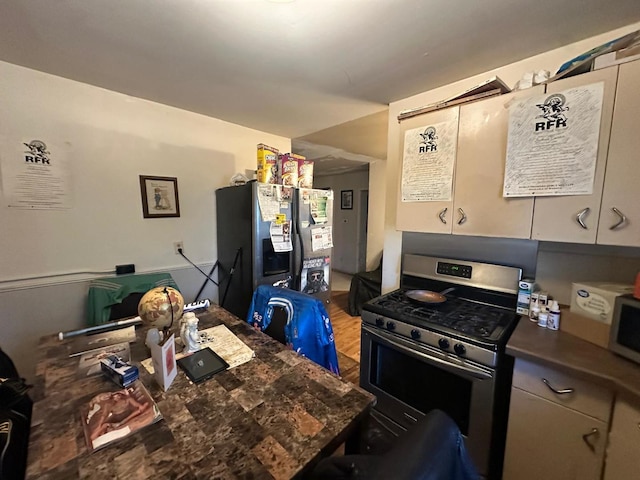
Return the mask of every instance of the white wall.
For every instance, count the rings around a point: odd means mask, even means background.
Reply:
[[[402,160],[400,126],[396,118],[401,111],[420,107],[434,103],[463,92],[469,88],[496,75],[512,88],[524,73],[544,69],[549,70],[552,74],[565,62],[599,45],[633,31],[640,29],[640,22],[623,28],[532,57],[419,94],[390,104],[388,127],[388,146],[387,163],[384,256],[382,291],[387,292],[394,289],[399,285],[402,236],[395,228],[396,218],[396,204],[398,197]]]
[[[63,147],[57,154],[68,157],[73,179],[73,208],[69,210],[22,210],[8,207],[4,196],[0,208],[0,346],[15,358],[24,375],[31,375],[33,346],[41,335],[83,325],[87,281],[99,275],[81,272],[105,272],[113,270],[116,264],[134,263],[137,272],[170,271],[190,302],[205,278],[173,251],[173,241],[183,240],[187,257],[207,271],[216,258],[216,240],[214,190],[227,184],[232,174],[256,167],[256,144],[262,142],[290,152],[290,139],[242,127],[215,119],[5,63],[0,61],[0,152],[2,162],[16,160],[8,153],[17,144],[35,139]],[[138,175],[177,176],[181,214],[179,218],[143,219]],[[217,297],[216,289],[208,288],[206,296]]]
[[[358,225],[359,216],[363,207],[360,200],[360,191],[368,189],[369,181],[369,171],[358,171],[338,175],[321,176],[314,178],[314,188],[331,188],[334,192],[333,233],[334,248],[332,254],[332,269],[346,273],[353,274],[358,272],[358,256],[359,236],[365,232],[359,232]],[[353,190],[353,209],[341,209],[341,194],[342,190]]]
[[[376,269],[379,265],[383,251],[385,239],[385,222],[386,182],[387,162],[382,160],[377,160],[369,164],[369,198],[368,219],[366,271],[370,271]]]

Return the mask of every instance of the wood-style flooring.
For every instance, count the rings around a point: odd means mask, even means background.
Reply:
[[[332,292],[332,300],[329,306],[328,311],[333,329],[341,375],[345,379],[355,384],[359,384],[360,341],[361,316],[352,316],[347,312],[348,298],[348,292],[342,291]]]

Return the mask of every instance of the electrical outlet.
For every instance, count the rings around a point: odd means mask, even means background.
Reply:
[[[183,242],[181,241],[178,241],[174,242],[174,250],[175,254],[180,254],[180,251],[178,250],[182,250],[183,253],[184,251]]]

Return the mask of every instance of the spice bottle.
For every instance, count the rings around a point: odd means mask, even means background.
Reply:
[[[554,330],[558,330],[560,322],[560,308],[557,301],[553,300],[551,305],[549,311],[547,322],[547,328]]]

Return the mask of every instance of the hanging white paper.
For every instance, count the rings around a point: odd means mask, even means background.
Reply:
[[[452,197],[453,175],[456,153],[458,129],[458,115],[459,109],[455,108],[455,116],[449,120],[406,131],[404,141],[402,179],[402,202],[450,201]]]
[[[272,222],[270,226],[270,235],[273,247],[275,252],[287,252],[293,250],[291,238],[291,221],[286,221],[282,223]]]
[[[71,173],[67,153],[64,149],[50,142],[46,143],[41,140],[27,139],[20,141],[9,139],[4,144],[0,153],[0,159],[2,170],[2,185],[7,206],[28,209],[69,209],[73,207]]]
[[[327,197],[325,196],[317,195],[313,194],[310,204],[310,210],[312,218],[315,224],[323,224],[328,222],[327,211]]]
[[[311,228],[311,239],[312,251],[315,251],[333,248],[332,237],[332,226],[323,226],[325,227]]]
[[[276,217],[280,212],[280,196],[278,186],[271,184],[258,184],[258,201],[263,222],[264,221],[276,221]]]
[[[604,87],[603,82],[560,92],[533,96],[513,104],[509,112],[509,125],[503,197],[570,195],[592,194],[597,156]]]

